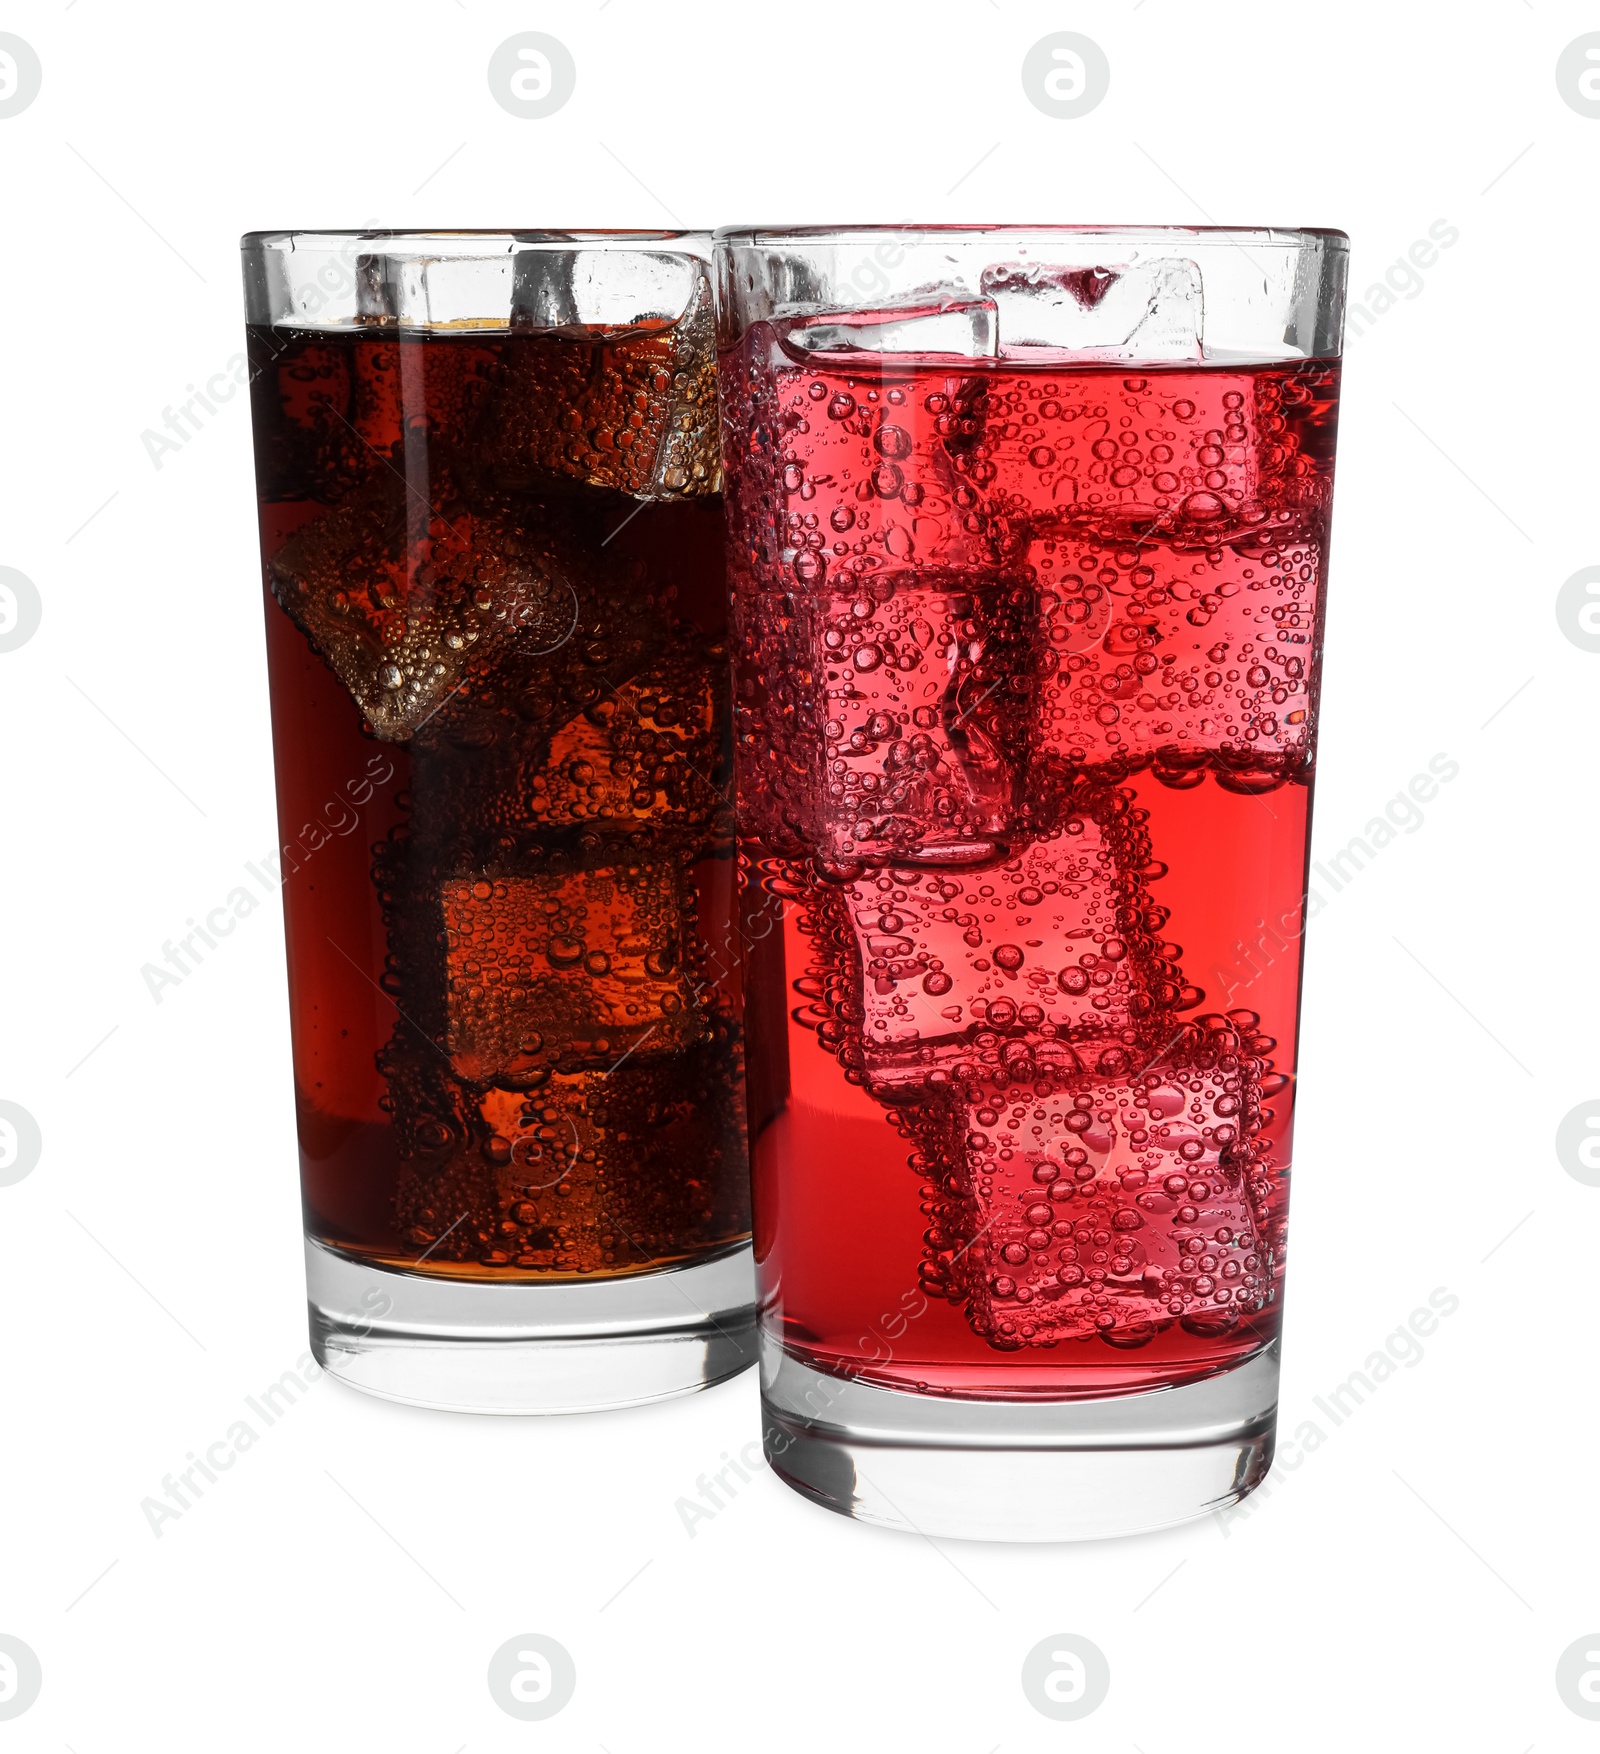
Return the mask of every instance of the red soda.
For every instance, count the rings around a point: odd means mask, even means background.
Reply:
[[[1098,1396],[1184,1382],[1225,1369],[1275,1336],[1283,1271],[1306,868],[1338,375],[1336,360],[1164,365],[840,351],[782,320],[755,323],[722,365],[734,618],[750,1120],[763,1317],[774,1337],[819,1369],[925,1392],[998,1398]]]

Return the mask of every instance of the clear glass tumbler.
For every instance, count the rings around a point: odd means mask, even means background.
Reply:
[[[633,1404],[701,1387],[754,1361],[730,756],[730,718],[709,239],[654,233],[265,233],[242,240],[312,1334],[318,1360],[351,1385],[401,1401],[485,1412],[553,1412]]]
[[[1307,856],[1347,241],[1330,231],[968,227],[719,231],[719,344],[735,651],[735,740],[749,1008],[749,1094],[767,1456],[795,1489],[846,1515],[929,1533],[995,1539],[1071,1539],[1149,1530],[1229,1504],[1258,1484],[1272,1457]]]

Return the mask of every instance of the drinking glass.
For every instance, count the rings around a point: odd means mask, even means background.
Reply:
[[[1266,1473],[1273,1444],[1307,860],[1347,241],[1341,232],[1266,229],[901,227],[721,230],[717,235],[719,345],[735,656],[735,728],[763,1401],[768,1459],[792,1487],[844,1514],[931,1534],[1058,1540],[1149,1530],[1231,1504]]]
[[[702,1387],[754,1361],[730,777],[729,695],[708,238],[681,233],[315,233],[253,233],[243,250],[311,1329],[317,1359],[352,1386],[405,1402],[486,1412],[550,1412],[631,1404]]]

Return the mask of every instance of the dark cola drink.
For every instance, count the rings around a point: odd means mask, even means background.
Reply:
[[[711,311],[705,276],[677,316],[587,319],[545,263],[543,279],[495,329],[355,321],[346,326],[253,325],[249,332],[300,1142],[308,1235],[348,1258],[447,1278],[555,1281],[629,1276],[711,1258],[748,1236],[740,987],[735,951],[729,709]]]

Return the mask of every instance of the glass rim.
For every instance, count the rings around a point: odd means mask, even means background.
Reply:
[[[1316,241],[1341,250],[1349,250],[1349,234],[1336,228],[1267,226],[1095,224],[900,224],[887,225],[869,224],[825,225],[742,225],[718,227],[712,235],[714,243],[751,246],[788,239],[815,241],[869,241],[875,238],[958,243],[1010,238],[1022,240],[1111,240],[1127,242],[1187,239],[1227,246],[1297,248]]]
[[[572,297],[595,309],[597,323],[626,324],[647,311],[653,317],[682,317],[714,276],[714,251],[709,233],[623,228],[606,231],[394,230],[374,227],[363,231],[247,232],[240,240],[246,323],[281,329],[444,332],[515,329],[522,320],[537,329],[532,306],[522,311],[518,297],[540,303],[532,284],[571,273]]]
[[[426,250],[433,255],[502,253],[509,254],[525,248],[561,247],[620,248],[687,241],[709,243],[714,235],[710,229],[595,228],[570,230],[497,228],[333,228],[257,230],[240,235],[240,252],[249,253],[271,249],[328,248],[341,244],[368,244],[389,248]],[[502,246],[485,253],[483,245]]]

